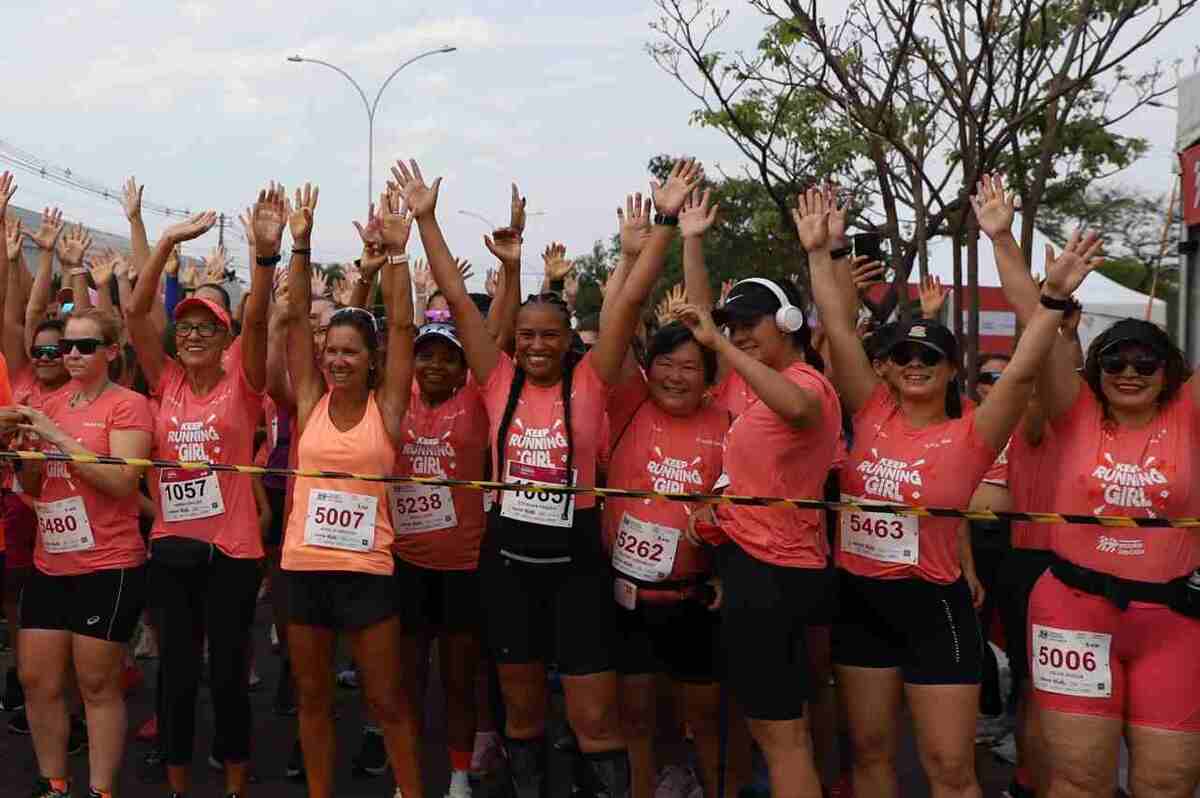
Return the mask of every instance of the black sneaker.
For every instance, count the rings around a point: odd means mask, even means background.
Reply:
[[[8,724],[8,730],[10,733],[28,736],[31,733],[26,713],[24,709],[13,713]]]
[[[294,744],[293,748],[286,765],[286,777],[291,780],[296,781],[304,781],[305,775],[303,755],[300,741],[297,739]]]
[[[353,761],[353,771],[356,776],[379,776],[386,772],[388,765],[388,758],[382,734],[378,731],[368,729],[364,729],[360,749]]]
[[[166,780],[166,771],[165,754],[155,745],[143,757],[138,769],[138,777],[140,782],[144,784],[163,784]]]
[[[85,720],[77,716],[70,717],[70,728],[68,742],[68,755],[74,756],[88,749],[88,735]]]
[[[48,779],[44,778],[38,778],[35,782],[32,794],[32,798],[71,798],[70,786],[68,781],[66,790],[57,789],[53,787]]]
[[[0,710],[12,712],[18,711],[24,708],[25,700],[23,689],[17,676],[16,668],[11,667],[7,670],[5,682],[5,690],[3,696],[0,700]]]

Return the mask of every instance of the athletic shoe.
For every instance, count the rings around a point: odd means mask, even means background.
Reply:
[[[31,734],[27,716],[25,710],[23,709],[13,713],[8,724],[8,730],[10,733],[27,736]]]
[[[140,727],[135,734],[135,740],[142,743],[152,743],[158,738],[158,730],[157,715],[153,715]]]
[[[689,769],[678,765],[667,765],[660,770],[655,791],[655,798],[689,798],[693,788],[695,780]]]
[[[0,710],[12,712],[18,711],[24,708],[25,700],[23,689],[14,666],[7,669],[5,689],[3,696],[0,700]]]
[[[65,789],[53,786],[48,778],[38,778],[35,782],[32,794],[32,798],[71,798],[70,783],[66,781]]]
[[[337,673],[336,682],[338,686],[347,689],[358,689],[359,683],[358,672],[352,665]]]
[[[452,781],[446,794],[445,798],[473,798],[473,794],[469,782],[464,782],[456,783]]]
[[[364,729],[360,749],[353,762],[355,776],[379,776],[386,772],[388,765],[388,758],[382,734],[378,731],[368,729]]]
[[[86,724],[83,718],[73,715],[70,719],[70,728],[68,742],[68,755],[74,756],[84,751],[88,748],[88,737]]]
[[[138,769],[138,777],[140,782],[144,784],[160,784],[166,782],[166,771],[165,754],[155,745],[143,757]]]
[[[272,624],[269,629],[269,641],[271,649],[274,654],[279,654],[281,649],[281,644],[275,624]]]
[[[286,765],[285,773],[287,778],[294,781],[304,781],[305,777],[304,763],[302,749],[298,738],[294,744]]]
[[[472,777],[480,778],[500,770],[504,767],[505,758],[500,736],[497,732],[489,733],[476,733],[470,768],[470,773]]]
[[[142,621],[138,627],[138,640],[133,652],[134,658],[139,660],[148,659],[154,659],[159,657],[156,639],[151,628]]]
[[[998,759],[1012,765],[1016,765],[1018,757],[1014,733],[1010,732],[990,745],[990,749],[993,755]]]
[[[247,688],[248,692],[256,692],[262,687],[263,681],[262,677],[257,673],[256,669],[252,666],[248,678]]]
[[[1012,724],[1008,716],[1004,713],[994,716],[980,715],[977,720],[975,738],[975,744],[990,744],[1002,738],[1012,730]]]

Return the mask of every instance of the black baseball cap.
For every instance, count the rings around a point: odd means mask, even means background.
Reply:
[[[924,319],[916,319],[906,322],[902,322],[888,344],[885,354],[889,353],[899,345],[910,342],[928,347],[938,352],[951,363],[957,362],[958,348],[953,332],[944,325],[936,321]]]
[[[1101,345],[1099,353],[1103,354],[1124,344],[1131,343],[1142,345],[1164,360],[1171,349],[1171,342],[1166,332],[1151,322],[1133,318],[1126,318],[1114,324],[1102,333],[1099,341]]]

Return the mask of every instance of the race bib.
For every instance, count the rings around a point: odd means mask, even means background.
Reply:
[[[333,490],[315,489],[310,491],[304,534],[304,541],[306,545],[360,552],[371,551],[375,533],[377,502],[375,497]]]
[[[617,571],[638,580],[646,582],[658,582],[668,578],[673,569],[681,533],[677,529],[649,522],[644,522],[625,512],[613,546],[612,565]]]
[[[1111,634],[1066,630],[1034,624],[1032,628],[1032,669],[1035,688],[1047,692],[1073,696],[1105,698],[1112,695],[1110,663]]]
[[[94,536],[82,497],[72,497],[53,502],[34,502],[43,549],[48,554],[58,554],[90,550],[95,547]]]
[[[856,511],[843,511],[841,515],[840,534],[842,551],[882,562],[916,565],[919,559],[919,521],[918,517]],[[842,497],[843,502],[859,502],[865,500],[858,498]]]
[[[392,517],[394,530],[397,535],[412,535],[457,527],[457,518],[450,488],[443,486],[431,486],[412,483],[392,485],[390,493]]]
[[[631,611],[636,608],[637,598],[637,586],[625,579],[617,578],[614,581],[614,598],[617,604],[623,608]]]
[[[523,490],[507,490],[502,492],[501,505],[501,516],[513,520],[550,527],[572,528],[575,499],[573,495],[537,490],[537,486],[562,486],[566,484],[566,469],[531,465],[508,461],[506,481],[529,484],[530,488]],[[574,476],[579,474],[576,468]]]
[[[161,472],[159,485],[163,517],[165,522],[173,522],[202,519],[224,514],[225,509],[217,474],[210,471],[199,472],[180,469],[166,469]]]

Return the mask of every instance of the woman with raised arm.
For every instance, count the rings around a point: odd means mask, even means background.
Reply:
[[[1050,527],[1049,543],[1054,560],[1037,582],[1029,601],[1030,666],[1048,778],[1047,796],[1113,795],[1120,739],[1124,734],[1130,753],[1130,785],[1133,795],[1191,796],[1200,782],[1200,561],[1200,537],[1194,529],[1107,528],[1096,525],[1067,524]],[[1200,468],[1200,380],[1189,373],[1185,356],[1153,323],[1131,318],[1117,322],[1094,339],[1078,372],[1070,341],[1062,338],[1048,367],[1039,375],[1038,396],[1054,441],[1055,468],[1047,508],[1062,513],[1168,518],[1200,516],[1200,495],[1194,487]],[[975,203],[981,227],[993,239],[1002,285],[1020,319],[1040,310],[1037,289],[1011,232],[1012,200],[996,177],[982,181]]]
[[[573,496],[536,490],[538,485],[594,486],[609,388],[616,383],[644,301],[657,278],[674,231],[672,224],[690,190],[703,176],[695,162],[678,162],[666,184],[654,188],[662,225],[656,226],[596,346],[581,358],[571,350],[571,327],[567,307],[556,294],[533,295],[521,305],[515,323],[515,358],[500,351],[468,293],[436,221],[435,211],[440,180],[427,187],[414,161],[411,167],[400,162],[393,171],[417,221],[433,274],[450,306],[472,375],[482,389],[495,449],[493,478],[531,484],[528,490],[503,492],[490,513],[480,556],[481,591],[491,649],[498,663],[507,716],[507,742],[514,787],[519,798],[536,798],[545,788],[546,662],[558,662],[567,698],[567,712],[597,790],[615,798],[629,794],[629,764],[620,728],[612,646],[615,619],[610,569],[600,541],[600,520],[594,495]],[[505,246],[486,238],[489,249]]]
[[[734,284],[719,314],[729,336],[720,333],[710,312],[711,292],[703,262],[702,235],[714,218],[706,196],[694,198],[683,217],[686,290],[690,301],[675,312],[703,347],[715,352],[723,375],[714,394],[714,403],[736,417],[724,440],[724,477],[717,486],[735,494],[819,498],[835,454],[842,421],[836,394],[820,370],[794,284],[755,277]],[[808,642],[809,629],[817,623],[832,584],[823,514],[778,507],[719,509],[716,526],[692,523],[694,537],[719,546],[715,558],[724,593],[721,623],[726,680],[748,719],[750,731],[767,759],[773,796],[821,796],[805,706],[816,694]],[[693,515],[693,521],[713,517],[707,512]]]
[[[895,761],[902,698],[906,698],[913,718],[919,754],[936,796],[979,796],[972,735],[977,714],[983,643],[969,588],[961,574],[959,520],[874,513],[864,509],[841,513],[837,558],[841,580],[841,604],[832,639],[839,686],[846,698],[855,758],[854,787],[861,795],[896,795]],[[826,327],[836,380],[846,406],[853,413],[854,444],[841,476],[845,500],[964,508],[1011,434],[1030,400],[1037,375],[1056,341],[1063,301],[1097,264],[1098,241],[1075,241],[1060,257],[1047,259],[1046,303],[1031,318],[1004,376],[978,408],[962,413],[957,406],[957,341],[945,326],[924,319],[904,322],[887,343],[891,387],[873,369],[844,309],[844,283],[850,279],[846,262],[833,251],[844,236],[845,212],[828,192],[812,189],[800,197],[795,219],[800,241],[808,252],[814,295]]]
[[[315,798],[332,796],[335,743],[331,670],[338,631],[348,634],[372,718],[381,728],[399,796],[423,796],[419,757],[420,730],[401,654],[395,590],[394,532],[386,483],[298,476],[285,536],[282,569],[289,580],[288,643],[299,700],[300,737],[309,794]],[[318,192],[307,187],[291,222],[296,242],[288,278],[289,319],[287,356],[296,402],[298,468],[384,475],[392,473],[405,436],[403,423],[410,400],[413,359],[412,301],[406,250],[412,218],[396,194],[383,195],[379,213],[360,231],[365,241],[378,235],[386,253],[385,280],[390,280],[387,363],[378,362],[381,332],[372,313],[359,308],[344,308],[331,316],[320,359],[314,360],[314,340],[309,318],[311,283],[309,237]]]
[[[159,731],[171,793],[183,796],[189,791],[195,729],[196,704],[205,637],[209,644],[210,683],[216,728],[213,756],[225,766],[225,792],[240,795],[246,792],[252,723],[246,671],[263,551],[252,481],[238,474],[201,470],[160,469],[147,480],[159,511],[151,532],[150,602],[162,610],[160,710]],[[231,320],[225,306],[197,295],[181,301],[174,310],[175,357],[168,356],[153,310],[162,272],[174,248],[207,232],[217,219],[210,211],[168,228],[153,249],[139,277],[126,316],[130,338],[158,411],[154,431],[155,455],[160,459],[229,464],[251,463],[266,374],[266,327],[274,261],[252,267],[246,323],[234,356],[227,356],[234,339]],[[256,211],[261,230],[260,254],[272,255],[271,244],[277,250],[285,218],[283,192],[273,188],[260,193]]]
[[[139,618],[145,593],[145,549],[138,527],[137,490],[141,469],[129,466],[51,462],[43,464],[25,463],[18,473],[24,490],[34,499],[38,528],[34,570],[23,590],[18,664],[39,770],[34,798],[67,798],[71,793],[67,759],[68,717],[65,697],[73,668],[88,726],[90,796],[104,798],[112,795],[123,752],[127,722],[121,678],[124,651]],[[109,366],[119,355],[120,324],[113,315],[94,309],[69,316],[59,345],[72,380],[69,389],[42,396],[38,406],[22,405],[5,410],[2,424],[31,433],[45,449],[71,455],[145,458],[150,454],[152,418],[147,399],[109,381]]]

